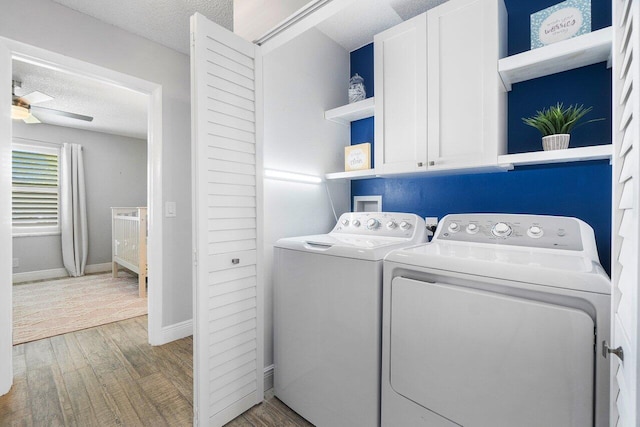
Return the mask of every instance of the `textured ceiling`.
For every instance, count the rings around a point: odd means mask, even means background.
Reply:
[[[443,3],[448,0],[357,0],[347,7],[318,25],[317,28],[350,52],[372,42],[374,35]]]
[[[190,28],[189,18],[197,11],[223,27],[233,30],[233,0],[85,0],[52,0],[55,2],[90,16],[188,55],[190,50],[189,38]]]
[[[147,96],[130,90],[96,81],[85,77],[81,77],[19,61],[13,61],[12,68],[13,80],[22,81],[22,89],[16,89],[16,95],[23,96],[33,91],[38,91],[55,98],[49,101],[33,104],[41,107],[65,111],[95,117],[92,122],[83,121],[40,112],[34,113],[42,123],[121,135],[143,139],[147,140]],[[31,124],[28,126],[38,126],[38,124]]]

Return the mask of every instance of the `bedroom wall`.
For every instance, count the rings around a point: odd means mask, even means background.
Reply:
[[[147,162],[147,144],[145,140],[44,124],[29,125],[19,122],[13,122],[13,137],[55,143],[76,143],[82,145],[84,154],[89,245],[87,265],[111,263],[111,225],[110,206],[146,206],[147,194],[146,182]],[[19,273],[63,268],[61,250],[60,235],[50,236],[13,237],[13,258],[19,258],[19,267],[13,269],[13,273]]]
[[[176,202],[177,214],[176,218],[163,218],[162,227],[163,243],[163,293],[162,298],[163,312],[162,327],[190,320],[192,316],[191,210],[190,107],[190,65],[188,56],[47,0],[31,0],[27,2],[3,1],[0,17],[0,36],[41,48],[162,85],[162,164],[159,168],[162,174],[162,200]],[[24,22],[29,22],[29,29],[25,30]]]

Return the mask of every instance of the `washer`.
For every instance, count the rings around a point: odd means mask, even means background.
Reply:
[[[275,395],[291,408],[316,426],[378,426],[380,422],[380,365],[381,345],[382,273],[383,258],[391,250],[426,242],[425,221],[414,214],[357,212],[343,214],[330,234],[281,239],[275,244],[274,261],[274,383]]]
[[[430,244],[390,252],[384,263],[382,387],[382,426],[492,426],[609,426],[609,363],[599,350],[604,340],[609,340],[611,288],[609,278],[599,263],[593,230],[585,223],[575,218],[508,214],[460,214],[443,217]]]

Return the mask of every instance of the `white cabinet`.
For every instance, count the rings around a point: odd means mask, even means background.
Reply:
[[[506,54],[507,12],[502,0],[452,0],[433,9],[427,13],[428,67],[427,73],[428,101],[428,169],[447,169],[497,165],[497,156],[506,152],[506,120],[507,94],[497,71],[498,60]]]
[[[497,156],[506,152],[506,91],[497,72],[498,59],[506,54],[506,9],[502,0],[451,0],[425,13],[381,33],[374,38],[376,105],[375,170],[379,175],[422,171],[497,166]]]
[[[427,152],[426,140],[427,136],[427,18],[425,13],[374,36],[374,72],[376,101],[375,108],[375,168],[377,173],[391,174],[426,170]]]

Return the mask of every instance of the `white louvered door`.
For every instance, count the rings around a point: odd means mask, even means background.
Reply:
[[[197,14],[191,18],[192,38],[191,56],[192,78],[192,130],[194,239],[194,365],[196,426],[220,426],[263,400],[264,383],[263,358],[263,309],[261,267],[261,178],[260,155],[261,132],[260,95],[261,62],[258,47]]]
[[[612,281],[613,285],[612,302],[612,348],[622,347],[624,354],[624,363],[615,356],[611,356],[611,426],[637,426],[640,421],[638,417],[638,407],[640,400],[638,384],[639,362],[638,358],[639,326],[638,312],[639,302],[639,282],[640,178],[640,95],[638,91],[640,83],[640,65],[637,58],[640,53],[640,33],[638,29],[640,14],[640,2],[636,0],[613,0],[613,124],[613,210]]]

